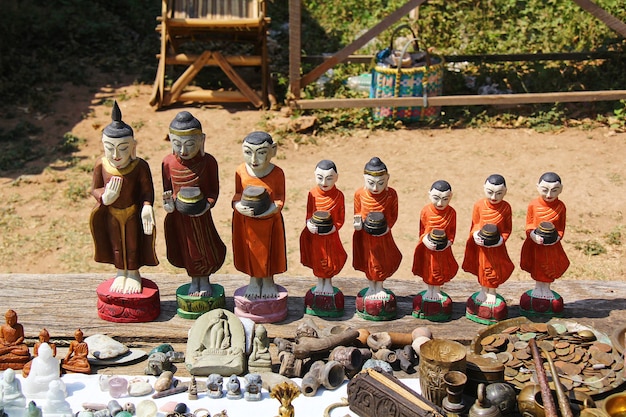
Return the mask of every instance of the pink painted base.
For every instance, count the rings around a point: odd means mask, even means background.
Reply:
[[[234,293],[234,297],[235,307],[234,312],[236,316],[252,319],[256,323],[274,323],[284,320],[288,314],[288,308],[287,304],[288,298],[288,292],[284,287],[277,285],[279,293],[278,298],[268,299],[257,299],[251,300],[245,297],[247,286],[238,288]]]
[[[97,303],[98,315],[101,319],[112,322],[129,323],[149,322],[155,320],[160,315],[160,301],[159,290],[156,284],[152,281],[142,277],[142,293],[138,294],[128,294],[114,293],[109,291],[110,287],[114,280],[114,277],[101,283],[96,290],[98,298]]]

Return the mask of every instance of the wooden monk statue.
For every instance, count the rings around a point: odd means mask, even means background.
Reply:
[[[498,174],[493,174],[486,179],[484,186],[485,198],[476,202],[473,208],[470,232],[466,245],[464,260],[462,265],[463,270],[476,276],[481,287],[480,291],[469,297],[466,304],[466,317],[473,321],[485,324],[492,324],[507,318],[507,306],[504,298],[497,294],[497,288],[510,277],[514,269],[514,265],[509,256],[506,247],[506,243],[512,231],[512,212],[510,204],[504,200],[507,191],[506,182],[503,176]]]
[[[91,367],[88,358],[89,349],[87,344],[83,338],[83,332],[79,329],[77,329],[74,334],[75,340],[71,341],[66,356],[61,362],[61,366],[63,370],[79,373],[90,374],[91,372]]]
[[[31,358],[30,352],[28,347],[24,341],[25,336],[23,326],[18,323],[18,318],[17,313],[13,310],[9,309],[5,314],[5,323],[0,328],[0,370],[5,370],[10,368],[16,370],[21,370],[24,366]]]
[[[413,301],[413,317],[424,318],[433,321],[445,321],[451,319],[452,307],[452,299],[440,287],[454,278],[458,270],[458,264],[453,255],[451,247],[454,241],[456,233],[456,211],[449,204],[452,197],[451,185],[446,180],[438,180],[432,184],[429,193],[430,203],[423,207],[420,214],[420,227],[419,240],[414,252],[412,273],[421,277],[428,289],[417,294]]]
[[[156,231],[153,206],[154,202],[154,189],[151,171],[147,162],[136,156],[136,143],[133,130],[130,126],[122,121],[122,115],[116,101],[112,110],[112,122],[103,129],[102,138],[105,156],[97,160],[94,168],[91,192],[97,203],[91,214],[90,221],[91,232],[94,242],[96,262],[112,264],[118,269],[115,278],[104,282],[97,288],[98,300],[98,315],[105,320],[119,322],[144,322],[154,320],[160,314],[159,293],[155,283],[140,276],[139,268],[143,266],[157,266],[158,262],[155,250]]]
[[[354,195],[353,267],[357,270],[364,272],[369,282],[368,288],[362,290],[357,297],[357,312],[364,318],[372,320],[388,320],[396,317],[396,305],[395,296],[392,291],[383,288],[384,281],[395,273],[399,267],[402,259],[402,255],[394,241],[391,230],[398,218],[398,197],[396,191],[388,185],[390,175],[385,164],[377,157],[373,157],[364,167],[364,187],[357,190]]]
[[[285,178],[283,170],[271,162],[277,151],[277,145],[268,133],[256,130],[245,137],[242,146],[244,163],[237,168],[235,174],[235,192],[232,202],[234,208],[232,226],[233,261],[236,269],[250,277],[249,284],[235,291],[236,315],[248,317],[256,322],[273,322],[283,320],[287,314],[287,290],[275,284],[274,275],[287,271],[285,232],[282,210],[285,200]]]
[[[182,111],[176,115],[169,128],[169,137],[172,147],[172,153],[164,158],[162,166],[164,208],[167,213],[165,220],[165,236],[168,260],[175,266],[184,268],[191,279],[191,284],[181,287],[180,292],[193,298],[195,317],[213,308],[225,306],[223,286],[210,283],[210,275],[216,272],[223,264],[226,254],[226,247],[217,232],[211,212],[217,201],[220,189],[219,185],[218,166],[216,159],[204,151],[205,138],[200,121],[187,111]],[[179,307],[179,315],[194,314],[190,311],[181,312]]]
[[[563,275],[568,268],[570,263],[561,243],[565,230],[566,222],[566,205],[558,198],[563,189],[560,176],[553,172],[546,172],[540,178],[537,185],[539,197],[529,203],[526,219],[526,239],[522,245],[520,266],[524,271],[528,272],[535,281],[535,288],[524,293],[520,300],[520,313],[529,316],[537,315],[560,316],[563,309],[563,300],[561,296],[551,289],[551,284]]]
[[[341,242],[339,231],[345,222],[345,202],[344,195],[335,185],[338,178],[337,168],[334,162],[327,160],[322,160],[317,165],[315,171],[315,180],[317,185],[309,191],[307,201],[306,225],[300,236],[300,256],[302,264],[312,269],[314,275],[317,279],[317,285],[309,290],[305,297],[305,303],[306,313],[326,317],[338,317],[343,315],[344,296],[340,290],[332,285],[332,278],[341,271],[347,261],[347,254]]]

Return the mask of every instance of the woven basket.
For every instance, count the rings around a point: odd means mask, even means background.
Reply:
[[[377,64],[372,71],[373,75],[372,82],[371,98],[412,97],[424,97],[425,106],[413,107],[382,107],[373,109],[373,115],[375,119],[381,119],[390,118],[407,122],[427,121],[439,118],[441,108],[428,106],[426,98],[442,95],[445,62],[443,57],[426,53],[424,61],[418,66],[404,67],[400,65],[396,68]],[[419,54],[416,36],[414,36],[404,47],[400,55],[400,61],[407,55],[409,46],[414,45],[413,54]],[[404,28],[404,25],[394,31],[394,36],[399,29]]]

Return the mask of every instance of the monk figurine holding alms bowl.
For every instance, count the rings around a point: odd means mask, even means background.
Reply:
[[[380,158],[374,157],[364,166],[364,186],[355,192],[354,199],[353,267],[357,270],[364,272],[369,283],[369,287],[360,291],[356,300],[357,314],[368,320],[389,320],[396,317],[396,301],[393,292],[383,287],[384,281],[395,273],[399,267],[402,259],[402,255],[393,238],[391,231],[398,218],[398,196],[396,191],[387,185],[390,176],[386,166]]]
[[[504,200],[507,191],[506,182],[503,176],[498,174],[492,174],[485,180],[484,187],[485,198],[476,202],[473,208],[470,233],[466,243],[464,260],[462,266],[463,270],[476,276],[481,287],[480,291],[469,297],[466,304],[466,317],[473,321],[484,324],[493,324],[507,318],[507,306],[504,298],[497,294],[497,288],[510,277],[514,269],[514,265],[509,256],[506,247],[506,243],[512,231],[512,212],[510,204]]]
[[[226,248],[215,227],[211,211],[218,199],[220,189],[217,160],[204,149],[206,136],[203,132],[201,122],[188,111],[180,111],[169,125],[169,136],[172,152],[164,158],[162,163],[163,193],[163,206],[166,212],[164,226],[168,260],[174,266],[184,268],[191,282],[178,288],[177,293],[178,315],[185,318],[195,318],[212,309],[225,307],[224,288],[220,285],[210,283],[210,276],[222,267],[226,254]]]
[[[454,241],[456,233],[456,212],[453,207],[449,205],[452,198],[452,187],[446,180],[438,180],[433,183],[429,191],[429,196],[431,203],[423,207],[420,213],[420,230],[419,239],[414,252],[412,271],[414,275],[421,277],[427,286],[427,290],[420,292],[414,297],[412,315],[417,318],[423,318],[432,321],[445,321],[451,319],[452,309],[452,300],[449,295],[442,291],[441,287],[455,277],[458,270],[458,264],[453,255],[451,247]]]
[[[316,186],[309,191],[307,201],[306,224],[300,235],[300,256],[302,264],[312,269],[314,275],[317,279],[317,285],[310,289],[305,296],[305,312],[309,314],[328,317],[339,317],[343,315],[344,296],[340,289],[332,285],[332,278],[341,271],[347,260],[347,254],[341,242],[339,231],[345,222],[345,202],[344,195],[335,185],[338,178],[337,168],[334,162],[327,160],[321,160],[315,168],[315,176]]]
[[[237,168],[235,174],[235,193],[232,200],[233,208],[232,232],[233,262],[236,269],[250,277],[249,284],[235,291],[235,314],[241,317],[247,317],[258,323],[279,321],[287,317],[287,289],[274,283],[274,275],[287,271],[285,232],[282,210],[285,200],[285,178],[283,170],[271,162],[277,151],[277,145],[268,133],[256,130],[245,137],[242,146],[244,163]]]
[[[529,272],[535,283],[535,288],[524,293],[520,299],[520,314],[527,316],[534,316],[538,315],[559,317],[563,310],[563,300],[561,296],[551,289],[551,284],[563,275],[568,268],[570,263],[561,243],[564,234],[566,223],[566,206],[559,198],[563,188],[560,176],[553,172],[546,172],[540,178],[537,185],[539,197],[530,202],[527,212],[526,223],[526,239],[522,245],[520,266],[524,271]]]

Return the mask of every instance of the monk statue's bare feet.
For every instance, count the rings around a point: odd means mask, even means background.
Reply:
[[[124,288],[123,292],[126,294],[137,294],[142,292],[142,286],[141,277],[138,270],[133,271],[129,271],[129,272],[124,284]]]
[[[441,294],[440,287],[438,286],[428,285],[428,287],[423,299],[429,301],[433,301],[437,302],[442,300],[443,299],[443,295]]]
[[[116,277],[111,285],[109,290],[110,292],[119,293],[123,293],[126,279],[126,275],[124,270],[118,270],[117,273]]]
[[[209,276],[203,276],[201,277],[191,277],[192,280],[188,292],[188,296],[199,297],[210,297],[212,294],[212,288],[210,284]]]
[[[484,303],[484,304],[492,306],[497,304],[497,295],[495,291],[495,289],[492,293],[492,291],[488,291],[486,299]]]
[[[477,303],[482,304],[486,301],[488,296],[486,290],[485,292],[485,288],[481,288],[480,292],[478,294],[475,299]]]
[[[253,299],[257,299],[261,297],[261,286],[262,278],[250,277],[250,281],[249,284],[246,289],[244,296],[245,297],[252,300]]]
[[[276,298],[278,297],[278,288],[274,282],[273,277],[267,277],[262,279],[261,298],[265,299]]]
[[[387,296],[387,294],[383,287],[383,281],[370,281],[369,287],[364,297],[369,299],[378,300],[384,300]]]
[[[332,280],[330,279],[324,279],[323,286],[322,294],[327,296],[331,296],[334,295],[334,288],[332,284]]]
[[[324,281],[326,281],[322,278],[317,278],[317,284],[312,293],[316,295],[324,295]]]
[[[198,296],[200,290],[199,283],[199,277],[191,277],[191,282],[188,291],[188,295],[191,296]]]
[[[554,299],[554,295],[550,288],[550,283],[536,281],[536,285],[534,289],[531,294],[532,297],[537,298],[549,300]]]
[[[200,279],[199,292],[199,296],[202,297],[208,297],[212,296],[212,288],[210,282],[209,276],[205,276],[207,277],[201,277]]]

